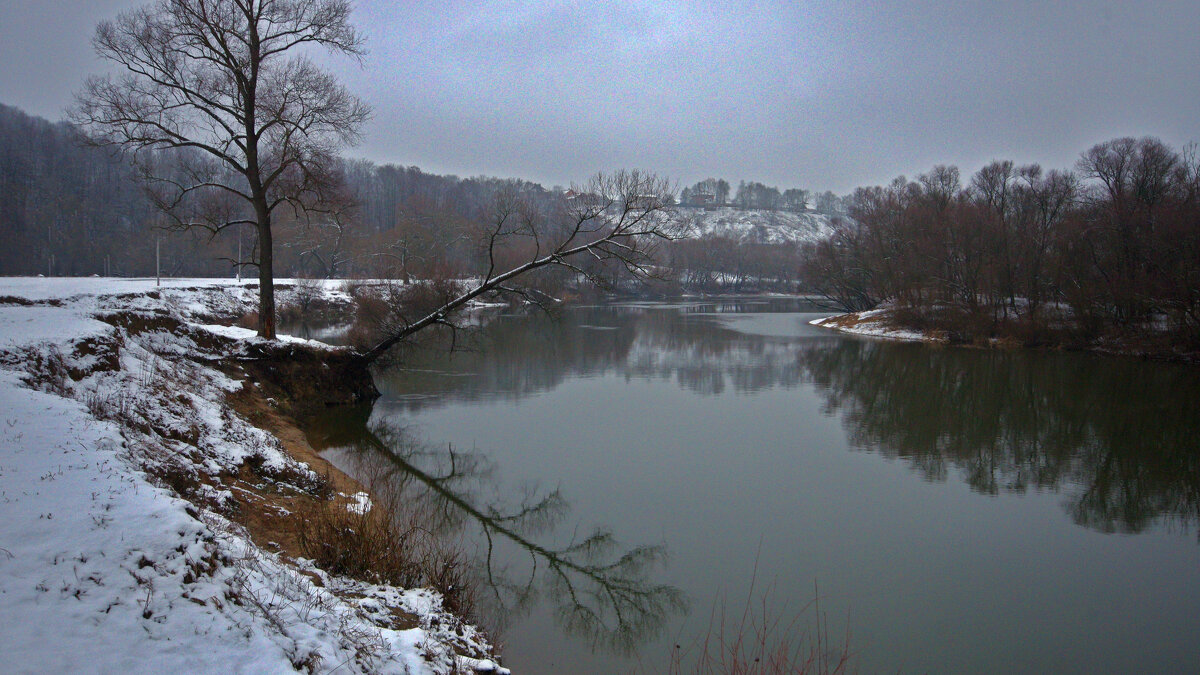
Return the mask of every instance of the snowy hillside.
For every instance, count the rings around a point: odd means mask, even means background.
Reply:
[[[329,574],[274,540],[256,543],[250,521],[284,523],[314,495],[332,512],[342,508],[365,517],[364,493],[339,492],[339,483],[293,456],[283,441],[251,423],[230,402],[240,393],[253,399],[258,383],[229,376],[215,366],[222,357],[243,362],[257,340],[249,330],[210,323],[254,307],[255,293],[228,280],[155,280],[3,278],[0,282],[0,546],[0,642],[4,673],[381,673],[438,675],[463,672],[508,672],[481,656],[490,649],[483,635],[443,609],[443,597],[434,590],[379,585]],[[284,524],[268,531],[282,537]]]
[[[827,235],[829,228],[829,215],[811,212],[800,213],[783,210],[738,209],[731,207],[719,207],[711,210],[695,207],[679,207],[678,213],[693,226],[693,236],[698,238],[725,237],[748,243],[778,244],[818,240]]]

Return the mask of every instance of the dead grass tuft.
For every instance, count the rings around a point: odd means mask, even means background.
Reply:
[[[195,503],[201,502],[203,480],[200,474],[192,464],[173,461],[165,461],[145,465],[145,470],[152,482],[162,487],[168,488],[181,497]],[[212,507],[208,503],[203,506]]]
[[[70,378],[70,369],[60,351],[54,347],[50,347],[44,350],[30,350],[23,362],[26,369],[26,381],[31,387],[66,397],[70,397],[70,388],[68,382]]]
[[[420,534],[416,529],[399,527],[373,509],[363,514],[352,513],[341,500],[327,502],[305,516],[303,525],[299,531],[299,543],[302,553],[327,572],[373,583],[410,587],[418,585],[421,578],[420,564],[409,554]]]
[[[375,584],[386,584],[404,588],[431,587],[443,595],[444,609],[460,617],[471,617],[476,607],[476,586],[469,573],[469,563],[464,553],[424,525],[425,518],[414,510],[405,508],[395,503],[376,503],[364,513],[352,508],[355,504],[340,498],[324,502],[304,516],[298,528],[298,541],[301,553],[326,572]]]

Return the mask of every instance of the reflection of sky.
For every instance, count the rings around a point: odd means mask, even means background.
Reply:
[[[681,387],[700,393],[721,393],[729,383],[739,392],[751,392],[767,387],[779,385],[793,387],[800,383],[799,347],[795,342],[759,340],[728,342],[715,349],[708,345],[693,344],[672,348],[662,348],[651,339],[635,339],[621,370],[630,376],[675,378]]]
[[[536,315],[504,328],[509,338],[494,345],[484,340],[478,353],[384,373],[385,399],[378,405],[417,408],[462,399],[526,396],[557,388],[569,379],[617,375],[626,378],[668,378],[694,393],[716,394],[729,387],[744,394],[775,386],[795,387],[801,379],[801,346],[810,339],[835,339],[829,331],[808,326],[808,320],[819,315],[761,311],[769,308],[790,309],[804,306],[793,299],[768,301],[729,301],[722,303],[661,304],[633,303],[568,312],[558,325]],[[549,339],[538,332],[548,327],[556,330]],[[755,309],[757,313],[737,313],[736,309]]]
[[[744,334],[771,337],[829,336],[829,329],[819,329],[811,327],[808,322],[819,315],[784,313],[744,313],[718,317],[722,324],[727,328]]]

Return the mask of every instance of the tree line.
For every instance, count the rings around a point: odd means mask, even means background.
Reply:
[[[941,165],[911,181],[901,176],[888,185],[857,189],[849,198],[848,217],[836,220],[831,238],[807,247],[801,256],[804,285],[829,297],[845,310],[864,310],[890,301],[910,323],[930,322],[974,338],[1025,329],[1029,340],[1045,339],[1047,331],[1062,330],[1089,340],[1106,333],[1134,332],[1200,341],[1200,165],[1194,145],[1179,151],[1154,138],[1119,138],[1096,145],[1083,153],[1073,170],[1044,170],[1036,164],[1018,166],[1007,160],[987,164],[964,185],[957,167]]]
[[[103,274],[107,266],[115,273],[153,272],[154,242],[144,247],[148,223],[153,221],[152,209],[135,183],[132,169],[115,152],[81,146],[75,129],[66,123],[53,123],[27,115],[14,108],[0,104],[0,270],[5,274],[40,274],[70,275]]]
[[[890,301],[912,322],[947,327],[966,336],[993,335],[1020,327],[1038,341],[1049,327],[1069,327],[1081,337],[1157,326],[1178,337],[1200,335],[1200,165],[1194,146],[1178,151],[1153,138],[1123,138],[1100,143],[1083,154],[1073,170],[1049,170],[1005,160],[993,162],[965,181],[956,167],[940,165],[911,181],[901,176],[888,185],[860,188],[843,200],[834,197],[823,205],[837,214],[829,240],[807,245],[770,245],[719,239],[673,241],[660,260],[678,285],[708,290],[766,288],[820,292],[846,310],[862,310]],[[152,275],[157,243],[164,275],[222,276],[253,260],[258,240],[252,226],[213,233],[189,232],[160,236],[154,226],[166,224],[161,212],[140,186],[136,167],[119,151],[83,144],[74,125],[31,117],[12,107],[0,105],[0,274]],[[335,168],[353,206],[335,219],[277,218],[276,270],[283,276],[427,278],[478,273],[484,262],[481,238],[489,230],[498,195],[519,195],[524,208],[549,213],[563,200],[563,192],[521,180],[433,175],[416,167],[338,159]],[[732,188],[722,179],[706,179],[680,194],[706,191],[728,200]],[[756,183],[742,183],[734,197],[763,192]]]
[[[252,262],[258,234],[247,225],[218,232],[165,231],[173,228],[145,190],[136,165],[121,151],[87,144],[70,122],[51,122],[0,103],[0,275],[104,276],[154,276],[156,243],[160,243],[161,271],[166,276],[233,276],[238,262]],[[352,206],[337,218],[303,220],[284,213],[278,220],[277,270],[284,276],[328,278],[354,276],[426,276],[436,269],[469,272],[473,253],[468,236],[486,223],[487,208],[498,193],[516,191],[544,206],[559,194],[531,182],[482,176],[467,178],[426,173],[414,166],[380,165],[364,160],[336,160],[335,169]],[[161,165],[169,159],[153,152]]]
[[[787,188],[781,191],[778,187],[766,185],[760,182],[740,180],[735,192],[724,178],[707,178],[681,190],[678,199],[679,205],[696,207],[713,206],[730,206],[742,209],[788,210],[795,211],[813,210],[830,214],[839,213],[843,208],[842,199],[830,191],[818,192],[797,188]]]
[[[256,228],[245,224],[212,232],[175,229],[146,193],[136,165],[122,152],[83,143],[78,129],[69,122],[54,123],[0,105],[0,243],[0,274],[151,276],[156,273],[156,246],[164,276],[230,276],[254,261],[258,247]],[[339,159],[334,168],[349,205],[335,218],[300,218],[284,210],[275,219],[274,269],[282,277],[426,279],[439,276],[468,276],[479,272],[483,261],[480,240],[489,225],[498,196],[518,194],[525,205],[547,213],[562,205],[564,190],[521,180],[483,176],[465,177],[427,173],[418,167]],[[660,260],[683,287],[709,290],[766,288],[794,290],[798,269],[796,244],[774,245],[717,238],[672,242]],[[157,166],[171,161],[157,152]],[[712,188],[718,181],[700,182]]]

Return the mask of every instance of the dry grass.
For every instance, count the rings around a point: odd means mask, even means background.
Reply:
[[[301,552],[328,573],[380,584],[387,584],[407,588],[417,586],[421,578],[420,563],[410,554],[421,534],[417,529],[399,526],[389,518],[373,509],[361,514],[349,510],[349,504],[338,500],[324,503],[306,515],[298,533]]]
[[[469,560],[457,543],[428,528],[429,516],[384,488],[375,487],[372,492],[374,500],[369,510],[353,509],[355,503],[341,497],[325,501],[305,515],[298,527],[298,542],[301,553],[326,572],[376,584],[386,584],[404,588],[431,587],[443,595],[443,608],[459,617],[475,619],[477,586],[469,572]]]
[[[259,315],[257,311],[248,311],[241,315],[234,323],[238,327],[254,330],[257,330],[259,322]]]

